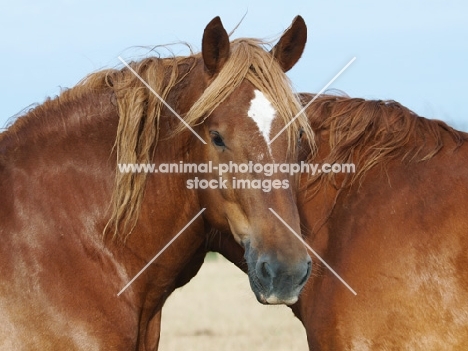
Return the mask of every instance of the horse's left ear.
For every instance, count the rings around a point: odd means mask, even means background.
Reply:
[[[271,51],[272,55],[276,58],[285,73],[294,66],[300,58],[304,50],[307,39],[307,28],[304,19],[300,16],[296,16],[291,25],[282,36],[279,41]]]
[[[219,72],[229,57],[230,49],[229,36],[224,28],[219,16],[213,19],[205,28],[202,43],[202,55],[206,69],[212,75],[219,73]]]

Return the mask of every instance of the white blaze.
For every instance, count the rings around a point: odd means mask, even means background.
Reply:
[[[270,139],[270,134],[271,126],[273,121],[276,116],[276,111],[270,102],[260,90],[254,90],[255,96],[252,100],[250,107],[248,111],[248,116],[253,119],[256,123],[258,127],[260,132],[264,138],[271,152],[269,143]]]

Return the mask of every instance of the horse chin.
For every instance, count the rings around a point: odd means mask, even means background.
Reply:
[[[266,299],[267,303],[271,305],[283,304],[287,305],[291,305],[295,304],[298,300],[298,296],[293,297],[286,299],[280,299],[274,295],[272,295]]]
[[[265,305],[287,305],[289,306],[295,304],[298,300],[298,296],[293,297],[286,299],[281,299],[279,298],[275,295],[270,295],[269,297],[265,297],[264,295],[260,293],[256,294],[257,300],[261,303]]]

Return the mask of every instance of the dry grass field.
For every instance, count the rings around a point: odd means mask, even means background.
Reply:
[[[173,293],[167,302],[163,310],[160,351],[246,351],[308,351],[305,332],[299,320],[294,317],[292,312],[287,306],[265,306],[258,303],[249,285],[247,276],[236,267],[221,257],[206,261],[198,275],[187,285]]]

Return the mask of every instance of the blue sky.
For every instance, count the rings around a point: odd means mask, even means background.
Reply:
[[[32,1],[18,0],[0,5],[0,61],[2,71],[0,85],[0,127],[4,126],[8,119],[33,103],[40,103],[48,96],[58,95],[61,87],[71,87],[87,74],[102,68],[121,66],[117,57],[133,58],[145,52],[134,47],[188,41],[198,52],[204,27],[214,17],[219,15],[229,32],[247,12],[246,17],[234,36],[273,38],[289,26],[293,18],[298,14],[303,16],[309,28],[309,38],[305,53],[300,61],[289,73],[297,91],[317,92],[354,56],[357,60],[330,86],[356,97],[397,100],[424,117],[442,119],[461,130],[468,130],[468,101],[465,97],[468,87],[468,3],[460,1],[436,1],[396,0],[389,2],[365,1],[252,1],[240,0],[235,2],[207,1],[201,2],[177,0],[155,1],[140,1],[52,0]],[[176,53],[187,54],[186,50],[181,46],[173,48]]]

